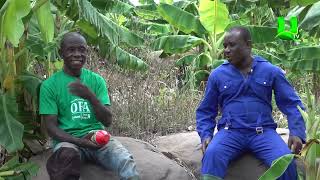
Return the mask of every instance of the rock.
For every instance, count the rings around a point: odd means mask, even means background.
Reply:
[[[168,158],[150,144],[142,141],[131,138],[123,137],[116,137],[122,144],[128,148],[128,150],[132,153],[137,164],[137,169],[140,174],[141,179],[144,180],[191,180],[192,178],[186,171],[183,167],[179,165],[174,161]],[[84,164],[81,173],[81,180],[100,180],[102,179],[115,180],[119,179],[114,174],[99,167],[92,164]],[[41,169],[39,171],[37,176],[32,179],[35,180],[49,180],[46,170],[45,165],[48,158],[51,153],[51,150],[38,155],[31,158],[31,161],[35,162],[40,165]]]
[[[196,178],[200,179],[200,172],[202,155],[201,148],[200,139],[196,131],[176,134],[172,135],[159,137],[155,139],[153,143],[162,153],[166,155],[170,158],[182,163],[183,164],[192,171]],[[251,154],[247,153],[240,157],[236,160],[231,163],[227,171],[226,180],[255,180],[259,178],[263,174],[267,168],[261,161],[257,159]],[[280,129],[280,128],[276,130],[281,136],[285,142],[287,142],[289,131],[286,129]]]

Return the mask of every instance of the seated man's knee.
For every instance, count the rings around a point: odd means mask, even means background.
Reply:
[[[80,155],[79,151],[73,148],[61,147],[53,153],[49,159],[48,159],[46,167],[51,180],[58,179],[63,179],[61,180],[68,179],[76,179],[80,177],[80,168],[81,162]]]
[[[218,161],[223,161],[224,159],[223,155],[225,150],[222,149],[216,146],[216,147],[211,146],[211,148],[209,145],[205,152],[204,157],[204,159],[209,159],[207,160],[215,162]]]

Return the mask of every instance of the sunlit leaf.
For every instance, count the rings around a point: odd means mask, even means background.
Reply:
[[[11,43],[15,46],[17,46],[19,42],[19,40],[23,34],[24,30],[24,25],[22,21],[22,18],[26,16],[29,12],[31,10],[30,1],[31,0],[10,0],[9,4],[5,12],[4,17],[3,28],[4,26],[4,34]]]
[[[192,63],[197,56],[198,55],[192,54],[191,55],[187,55],[183,57],[176,61],[175,65],[178,66],[186,66],[192,64]]]
[[[125,28],[118,25],[111,20],[105,16],[101,14],[86,0],[79,0],[79,8],[81,16],[86,20],[96,27],[101,36],[105,37],[106,38],[113,44],[118,46],[120,42],[124,42],[131,46],[133,46],[138,47],[143,45],[144,40],[140,37],[134,33]]]
[[[217,34],[224,32],[225,29],[229,23],[229,17],[228,19],[229,14],[228,10],[225,4],[222,3],[217,0],[211,1],[213,0],[200,0],[199,11],[200,16],[200,20],[204,27],[210,32],[214,32]]]
[[[188,33],[194,32],[200,35],[206,33],[205,29],[198,18],[192,14],[172,5],[166,4],[162,4],[158,5],[158,11],[162,17],[172,25],[185,33],[190,34]]]
[[[292,161],[295,155],[293,154],[289,154],[282,156],[274,161],[271,166],[259,179],[260,180],[267,180],[276,179],[282,175],[285,171],[289,165]]]
[[[37,18],[42,37],[46,43],[48,43],[52,41],[54,36],[54,20],[51,11],[50,5],[50,1],[48,1],[40,7],[35,13]]]
[[[173,53],[171,54],[177,53],[181,53],[186,52],[186,51],[203,43],[204,40],[203,39],[188,35],[173,35],[171,36],[163,36],[157,39],[153,42],[151,46],[153,49],[154,50],[162,50],[166,53]]]
[[[310,30],[315,27],[320,25],[320,1],[316,2],[318,3],[313,4],[311,8],[308,11],[305,17],[302,21],[299,27],[302,29],[309,30]]]

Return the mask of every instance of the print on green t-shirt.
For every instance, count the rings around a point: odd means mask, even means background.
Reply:
[[[43,82],[41,86],[40,93],[40,114],[44,115],[47,114],[58,115],[58,126],[66,132],[76,137],[81,137],[85,135],[90,131],[95,130],[104,129],[103,125],[96,119],[94,112],[90,103],[88,100],[80,98],[80,97],[70,94],[68,86],[72,82],[77,81],[77,78],[69,75],[63,72],[64,71],[59,71]],[[109,97],[105,80],[99,75],[93,72],[83,68],[80,77],[80,81],[85,85],[95,94],[102,104],[106,105],[110,105]]]

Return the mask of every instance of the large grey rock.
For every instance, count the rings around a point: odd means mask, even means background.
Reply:
[[[196,131],[176,134],[172,135],[159,137],[155,139],[153,143],[162,153],[175,160],[183,164],[190,169],[195,176],[199,179],[200,175],[201,162],[202,156],[200,139]],[[264,173],[267,168],[261,161],[257,159],[251,154],[247,153],[240,157],[236,160],[231,163],[227,171],[226,180],[256,180]],[[287,142],[289,130],[285,129],[277,129],[278,135],[279,133],[286,143]]]
[[[136,162],[138,171],[140,174],[142,180],[188,180],[193,178],[187,173],[185,169],[179,165],[174,161],[170,159],[165,156],[151,145],[145,142],[131,138],[121,137],[116,137],[122,144],[128,148],[128,149],[133,155]],[[92,164],[84,164],[81,173],[81,180],[100,180],[102,179],[115,180],[119,179],[114,174],[99,167]],[[47,151],[30,159],[30,160],[39,164],[41,168],[37,176],[32,179],[36,180],[49,180],[46,170],[45,165],[48,158],[52,151]]]

